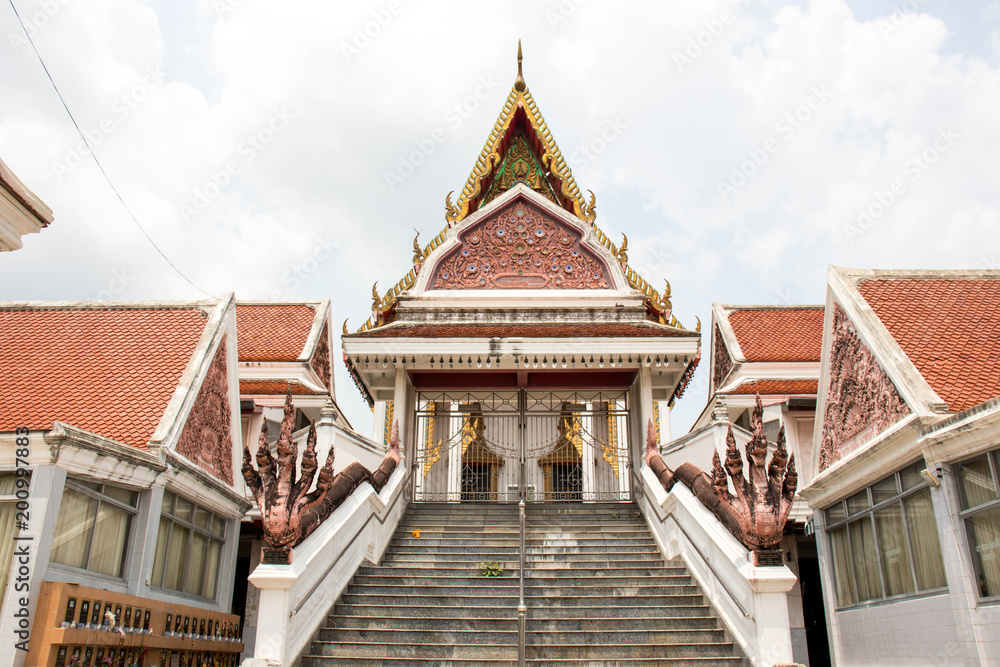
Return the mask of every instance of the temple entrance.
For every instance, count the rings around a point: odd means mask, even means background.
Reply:
[[[440,392],[419,394],[416,418],[417,451],[414,501],[517,502],[523,497],[526,502],[631,500],[627,397],[625,392],[529,392],[523,389],[509,392]]]

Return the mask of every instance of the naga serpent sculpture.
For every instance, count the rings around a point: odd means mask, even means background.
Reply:
[[[400,461],[398,420],[394,426],[387,454],[374,474],[358,462],[353,462],[334,476],[334,451],[332,445],[324,466],[319,471],[316,449],[317,436],[314,424],[310,424],[306,449],[303,453],[300,478],[296,479],[296,463],[298,448],[292,437],[294,413],[290,392],[286,397],[280,434],[276,449],[276,459],[270,452],[266,428],[262,429],[256,456],[257,470],[253,465],[249,448],[244,447],[242,473],[261,512],[265,540],[271,548],[281,550],[287,555],[289,550],[302,542],[357,488],[364,482],[370,483],[377,492],[381,490]],[[307,493],[315,477],[317,481],[315,489]]]
[[[721,464],[718,451],[714,452],[712,474],[707,474],[691,463],[682,464],[672,472],[658,452],[658,444],[652,422],[648,425],[645,461],[667,492],[679,481],[683,482],[691,491],[741,543],[751,550],[768,550],[777,548],[783,535],[797,485],[798,478],[794,462],[794,455],[787,454],[784,427],[779,429],[776,448],[766,469],[767,442],[762,423],[763,408],[758,394],[751,421],[754,433],[746,446],[746,455],[749,466],[749,480],[743,475],[743,460],[737,449],[731,424],[728,429],[725,467]],[[737,494],[730,493],[727,473]]]

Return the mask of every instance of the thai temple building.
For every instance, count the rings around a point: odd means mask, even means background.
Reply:
[[[341,327],[339,355],[329,300],[273,303],[225,299],[188,302],[0,302],[0,638],[0,663],[17,667],[220,667],[595,665],[747,666],[996,665],[1000,654],[1000,271],[882,271],[829,267],[825,304],[785,306],[714,304],[705,332],[690,303],[675,309],[668,276],[640,276],[629,264],[628,239],[609,238],[598,223],[597,197],[580,189],[524,79],[519,46],[517,78],[460,194],[447,196],[439,234],[413,243],[413,258],[388,290],[372,287],[372,311]],[[0,245],[19,248],[21,234],[45,227],[52,214],[0,166]],[[710,379],[707,402],[688,433],[672,433],[670,414],[700,366]],[[373,425],[349,423],[337,402],[333,364],[342,362],[373,413]]]

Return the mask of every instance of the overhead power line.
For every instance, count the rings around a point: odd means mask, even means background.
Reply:
[[[27,39],[62,105],[82,140],[87,147],[95,163],[127,213],[137,227],[153,247],[170,267],[188,283],[207,296],[213,299],[220,298],[209,293],[191,280],[168,258],[140,223],[135,215],[127,204],[100,161],[93,147],[85,134],[81,129],[34,43],[13,1],[9,0],[10,5]]]

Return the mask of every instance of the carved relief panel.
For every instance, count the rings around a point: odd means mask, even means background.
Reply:
[[[559,222],[524,201],[516,201],[505,209],[461,233],[458,246],[449,252],[437,265],[429,282],[429,289],[606,289],[612,287],[607,266],[596,254],[583,246],[581,233]]]
[[[729,373],[733,366],[733,362],[727,350],[723,340],[720,328],[715,326],[713,346],[714,348],[713,387],[717,391],[722,384]]]
[[[839,304],[834,304],[834,308],[829,367],[829,378],[824,415],[824,423],[819,455],[819,470],[823,470],[871,440],[908,414],[909,410],[893,383],[874,356],[857,335],[855,327]]]
[[[231,485],[233,481],[232,459],[233,453],[233,444],[231,426],[231,411],[229,401],[229,384],[226,359],[227,342],[225,337],[221,342],[176,446],[178,453],[219,479]]]

